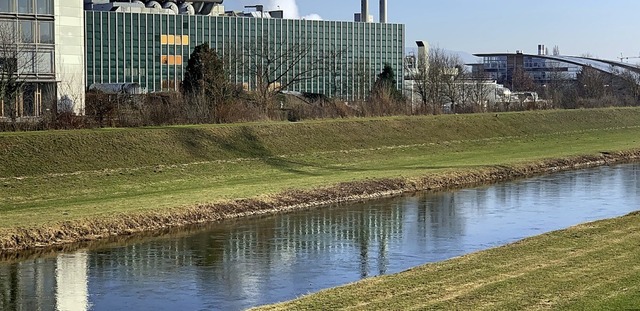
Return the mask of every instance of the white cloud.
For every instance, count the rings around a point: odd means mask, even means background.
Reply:
[[[311,20],[322,20],[322,17],[320,15],[313,13],[314,14],[310,14],[302,17],[302,19]]]
[[[318,20],[322,20],[321,16],[317,14],[312,14],[301,16],[299,10],[296,0],[249,0],[245,0],[241,2],[247,3],[251,2],[251,4],[263,4],[265,11],[282,10],[284,14],[284,18],[289,19],[297,19]]]

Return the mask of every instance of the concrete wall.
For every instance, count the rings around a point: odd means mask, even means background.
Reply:
[[[56,0],[54,3],[55,25],[55,40],[56,48],[55,52],[56,64],[56,78],[58,82],[58,109],[73,109],[74,113],[84,114],[85,92],[85,49],[84,26],[84,12],[82,0]]]

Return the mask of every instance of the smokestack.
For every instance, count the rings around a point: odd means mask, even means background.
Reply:
[[[539,44],[538,47],[538,55],[546,55],[546,50],[545,45],[541,44]]]
[[[362,0],[361,3],[361,16],[360,14],[361,20],[359,21],[364,22],[368,22],[369,18],[369,5],[368,0]]]
[[[428,71],[429,63],[429,46],[427,42],[425,41],[416,41],[416,43],[418,47],[418,68],[419,68],[425,72]]]
[[[387,23],[387,0],[380,0],[380,23]]]

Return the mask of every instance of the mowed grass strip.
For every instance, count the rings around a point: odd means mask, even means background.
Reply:
[[[388,146],[423,144],[462,140],[469,140],[586,131],[640,126],[640,108],[618,108],[611,109],[542,111],[517,113],[454,115],[326,120],[291,123],[257,123],[222,125],[184,126],[155,128],[111,129],[8,133],[0,133],[0,178],[108,169],[133,168],[148,166],[181,164],[199,162],[233,160],[240,158],[258,158],[319,152],[376,148]]]
[[[372,278],[341,287],[322,291],[290,302],[257,308],[256,310],[548,310],[636,310],[640,304],[640,213],[634,213],[624,217],[585,224],[531,238],[509,245],[415,268],[398,274]]]
[[[268,197],[292,189],[307,190],[346,182],[399,177],[410,178],[480,169],[493,166],[511,166],[549,159],[640,148],[640,108],[610,109],[467,115],[380,118],[347,120],[329,120],[295,123],[281,123],[76,131],[61,131],[0,134],[0,181],[0,232],[17,228],[36,228],[66,221],[116,217],[124,213],[155,212],[186,206],[245,198]]]

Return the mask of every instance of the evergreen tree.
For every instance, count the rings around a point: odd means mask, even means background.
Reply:
[[[230,104],[238,93],[235,87],[229,81],[224,62],[218,55],[215,50],[211,49],[207,43],[196,46],[188,61],[181,89],[184,95],[190,98],[191,102],[199,107],[205,107],[208,111],[208,120],[218,123],[224,122],[224,106]]]
[[[182,91],[185,95],[192,96],[204,95],[208,98],[218,95],[215,89],[217,84],[227,84],[227,76],[224,70],[224,63],[214,50],[210,48],[208,44],[204,44],[196,46],[188,61],[182,86]]]
[[[395,78],[395,73],[393,69],[390,64],[386,63],[385,62],[382,72],[378,74],[378,76],[374,86],[374,94],[388,94],[391,98],[395,100],[402,101],[403,97],[402,92],[397,89],[397,82]]]

